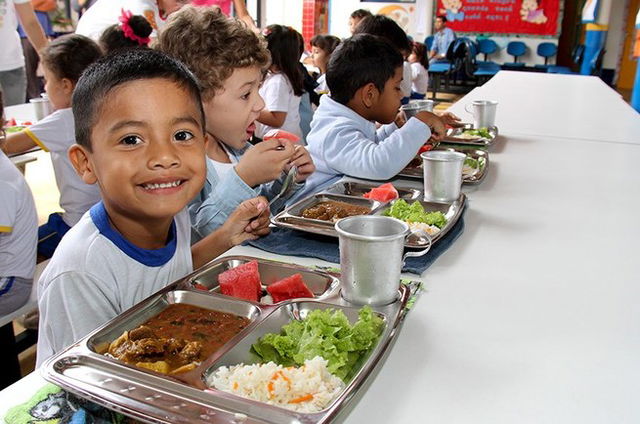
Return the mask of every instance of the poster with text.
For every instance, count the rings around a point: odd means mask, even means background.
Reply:
[[[507,35],[523,35],[558,36],[560,29],[560,0],[437,0],[436,5],[435,15],[445,15],[447,19],[447,26],[457,32],[466,32]]]

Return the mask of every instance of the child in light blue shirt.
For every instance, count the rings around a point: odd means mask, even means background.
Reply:
[[[336,50],[332,56],[327,69],[327,81],[331,94],[322,98],[311,125],[311,131],[308,137],[308,148],[317,170],[307,181],[304,191],[292,199],[291,203],[310,193],[318,192],[346,175],[354,177],[376,180],[388,180],[400,172],[416,155],[420,147],[431,138],[438,140],[444,136],[445,129],[442,119],[429,112],[420,112],[399,128],[394,122],[398,115],[402,93],[400,88],[403,72],[403,57],[387,40],[368,34],[358,34],[344,41]],[[376,122],[386,125],[376,128]]]

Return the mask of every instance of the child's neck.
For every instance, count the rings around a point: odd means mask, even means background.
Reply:
[[[370,109],[365,106],[365,105],[358,101],[354,98],[349,101],[346,106],[351,109],[359,115],[370,121],[376,120],[372,116]]]
[[[220,163],[232,163],[226,151],[222,146],[222,142],[215,138],[213,135],[209,134],[209,142],[207,146],[206,152],[208,157],[213,160]]]
[[[117,231],[127,240],[139,248],[150,250],[162,248],[166,246],[173,217],[166,217],[154,219],[146,217],[142,220],[133,218],[122,214],[115,213],[110,207],[105,204],[105,208],[108,216],[110,225]]]

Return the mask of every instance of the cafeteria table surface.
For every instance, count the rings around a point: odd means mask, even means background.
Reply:
[[[636,171],[640,160],[640,145],[569,137],[560,138],[518,134],[508,126],[490,149],[490,167],[486,179],[479,185],[465,189],[469,199],[463,235],[420,278],[427,288],[408,315],[393,349],[372,382],[341,418],[348,423],[396,423],[419,422],[448,423],[640,423],[637,395],[640,391],[640,296],[638,248],[640,237],[640,174]],[[21,402],[42,380],[35,372],[0,393],[0,417],[9,406]],[[236,247],[228,253],[250,255],[303,264],[323,264],[315,259],[277,256],[248,247]]]
[[[474,100],[498,100],[496,123],[499,130],[511,134],[533,135],[555,138],[566,138],[635,144],[640,143],[640,116],[628,103],[624,102],[619,94],[609,87],[599,77],[510,71],[501,71],[484,85],[473,90],[448,110],[457,114],[466,122],[472,122],[472,115],[464,110],[465,106]]]

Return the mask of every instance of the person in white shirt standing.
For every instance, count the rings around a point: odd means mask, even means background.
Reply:
[[[80,220],[82,215],[101,199],[97,186],[85,184],[76,173],[67,155],[67,151],[76,142],[73,115],[71,108],[71,100],[74,88],[83,71],[102,55],[99,46],[89,38],[74,33],[56,39],[42,51],[42,62],[46,81],[45,89],[54,108],[55,112],[21,132],[12,134],[8,137],[3,149],[6,153],[19,153],[37,146],[50,153],[57,184],[60,194],[60,205],[65,213],[54,213],[49,216],[48,222],[40,227],[38,233],[38,253],[41,258],[50,258],[65,233]]]
[[[129,11],[134,15],[141,15],[145,17],[154,29],[151,35],[153,39],[157,38],[157,31],[161,29],[164,25],[168,15],[176,11],[189,2],[188,0],[98,0],[81,16],[76,29],[76,34],[84,35],[98,42],[104,30],[114,24],[118,23],[123,10]]]
[[[0,57],[0,90],[4,92],[5,105],[9,106],[26,102],[26,87],[27,81],[23,51],[19,34],[17,30],[18,20],[31,43],[37,51],[44,47],[48,43],[43,30],[38,21],[32,6],[29,0],[0,0]]]
[[[302,138],[302,132],[300,126],[299,106],[303,92],[303,75],[298,63],[300,55],[299,39],[295,30],[281,25],[271,25],[266,28],[265,33],[272,61],[269,71],[259,92],[265,102],[265,108],[261,111],[257,120],[256,131],[256,136],[261,139],[271,129],[282,129]]]
[[[15,166],[4,154],[0,151],[0,317],[18,309],[27,302],[30,296],[36,262],[37,224],[37,217],[34,201],[30,190],[24,178]],[[2,100],[2,94],[0,91],[0,147],[4,141],[5,134],[3,129],[4,119]]]
[[[408,58],[408,61],[411,66],[412,75],[411,82],[412,80],[411,94],[410,99],[423,99],[426,97],[426,93],[428,89],[428,72],[429,62],[428,53],[426,47],[423,43],[415,42],[412,45],[412,51]]]

